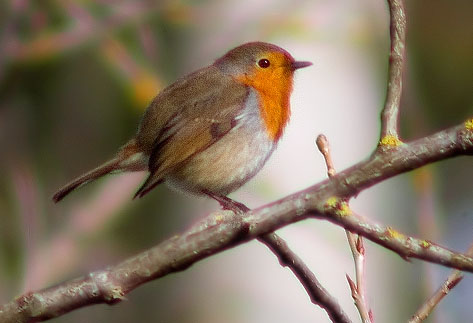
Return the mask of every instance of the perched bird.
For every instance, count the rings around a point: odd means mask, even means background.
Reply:
[[[68,183],[53,196],[53,201],[58,202],[75,189],[107,174],[114,172],[147,170],[150,174],[134,197],[142,197],[159,184],[164,182],[179,189],[199,195],[207,195],[217,200],[225,209],[239,204],[225,196],[250,180],[264,165],[276,147],[290,116],[290,95],[292,91],[294,70],[312,65],[305,61],[297,61],[285,50],[272,44],[261,42],[250,42],[234,48],[210,65],[180,79],[160,92],[150,104],[144,114],[136,135],[122,147],[112,159]]]

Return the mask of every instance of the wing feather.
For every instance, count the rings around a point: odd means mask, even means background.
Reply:
[[[166,101],[166,96],[173,95],[174,97],[168,100],[180,105],[177,109],[174,105],[170,109],[175,113],[166,112],[167,122],[163,124],[160,119],[161,126],[159,130],[147,128],[151,126],[149,120],[143,119],[138,137],[142,133],[142,142],[150,142],[149,136],[154,133],[153,143],[150,152],[149,167],[150,175],[134,197],[141,197],[164,180],[164,178],[176,168],[182,165],[196,154],[206,149],[216,142],[238,124],[239,116],[242,112],[250,90],[244,85],[223,74],[217,70],[210,73],[199,74],[199,72],[194,73],[192,79],[184,81],[181,86],[171,85],[175,91],[166,91],[160,100],[155,99],[157,105],[161,100]],[[149,111],[148,117],[156,118],[160,111]],[[159,109],[158,105],[149,107],[154,110]]]

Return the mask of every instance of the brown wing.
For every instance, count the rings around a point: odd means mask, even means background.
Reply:
[[[161,128],[155,139],[151,150],[149,164],[150,176],[135,195],[141,197],[163,181],[165,176],[171,172],[176,167],[184,163],[194,155],[206,149],[231,130],[237,123],[237,117],[241,112],[248,95],[247,87],[222,74],[217,70],[211,73],[193,74],[194,79],[187,81],[186,86],[176,87],[171,100],[179,105],[179,110],[172,106],[174,113]],[[146,131],[143,125],[139,132]],[[142,125],[147,122],[144,118]]]

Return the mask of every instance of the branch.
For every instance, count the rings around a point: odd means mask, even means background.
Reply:
[[[402,92],[402,73],[404,64],[405,52],[405,38],[406,20],[404,10],[403,0],[388,0],[390,19],[390,38],[391,44],[390,49],[387,91],[385,104],[381,116],[381,124],[380,147],[396,147],[400,145],[399,132],[398,127],[400,103]],[[356,281],[356,285],[347,274],[347,278],[352,294],[354,300],[363,322],[372,322],[372,313],[369,309],[365,301],[364,270],[364,250],[362,238],[346,230],[347,237],[355,263]],[[329,176],[330,176],[330,169],[334,166],[327,164]],[[330,158],[325,157],[326,162],[331,162]]]
[[[354,300],[359,313],[363,323],[369,323],[373,322],[372,316],[372,312],[367,305],[365,297],[365,281],[364,277],[365,271],[365,249],[363,245],[363,240],[361,236],[352,233],[346,230],[347,237],[349,244],[355,263],[355,271],[356,283],[350,278],[348,274],[346,276],[348,282],[352,293],[352,297]]]
[[[274,233],[270,233],[258,239],[269,247],[278,257],[279,261],[282,266],[288,266],[293,272],[302,284],[309,295],[312,303],[321,307],[326,311],[332,321],[338,323],[351,322],[351,321],[341,308],[336,299],[332,297],[328,291],[322,286],[315,276],[306,266],[298,256],[298,255],[291,251],[284,240]]]
[[[277,257],[281,265],[289,267],[294,274],[302,284],[309,296],[313,304],[317,305],[326,311],[332,321],[339,323],[350,323],[351,321],[342,309],[335,298],[331,296],[329,292],[322,286],[313,273],[306,265],[300,257],[291,250],[285,241],[274,232],[258,237],[259,241],[267,246]],[[227,197],[220,197],[214,196],[225,209],[225,206],[235,212],[235,217],[241,214],[252,211],[243,204],[234,201]]]
[[[389,69],[388,84],[385,104],[382,112],[381,123],[381,143],[395,146],[400,144],[398,130],[398,125],[400,101],[402,92],[402,76],[405,54],[405,39],[406,19],[404,9],[403,0],[388,0],[390,15],[390,35],[391,43],[389,61]]]
[[[454,270],[448,277],[445,281],[437,290],[416,312],[409,321],[409,323],[419,323],[426,319],[440,302],[463,278],[462,272],[458,270]],[[473,256],[473,245],[472,243],[466,253],[469,256]]]
[[[351,290],[352,296],[361,318],[364,323],[372,323],[372,315],[366,303],[365,296],[364,271],[365,257],[364,258],[365,252],[361,236],[354,234],[346,230],[347,239],[350,247],[355,264],[356,282],[355,284],[348,274],[346,276],[348,282]],[[331,156],[329,143],[325,135],[322,134],[317,137],[316,143],[319,150],[323,155],[327,169],[327,174],[329,178],[332,178],[336,172]],[[346,205],[348,210],[348,202]]]
[[[57,316],[83,306],[100,303],[112,304],[123,299],[126,294],[143,283],[187,268],[196,262],[217,253],[269,233],[288,224],[305,219],[311,216],[331,221],[374,242],[394,251],[406,259],[413,257],[471,272],[473,272],[473,258],[452,251],[430,242],[406,236],[390,228],[385,228],[352,213],[344,213],[342,201],[356,195],[362,190],[391,177],[439,160],[465,154],[473,154],[473,119],[462,124],[390,150],[376,152],[369,158],[327,180],[279,200],[236,217],[232,211],[221,211],[211,214],[189,230],[164,242],[117,265],[47,289],[28,293],[0,307],[0,321],[11,321],[24,322],[33,319],[38,321]]]

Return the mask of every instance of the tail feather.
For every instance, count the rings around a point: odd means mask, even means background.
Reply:
[[[116,156],[110,160],[73,180],[67,184],[54,194],[52,199],[56,203],[60,201],[72,191],[86,184],[112,172],[117,171],[142,171],[148,169],[148,156],[142,152],[135,139],[131,139],[128,143],[121,147]]]
[[[52,199],[56,203],[60,201],[71,192],[79,187],[97,179],[114,171],[119,169],[120,160],[118,158],[114,158],[73,180],[64,186],[58,191],[54,195]]]

